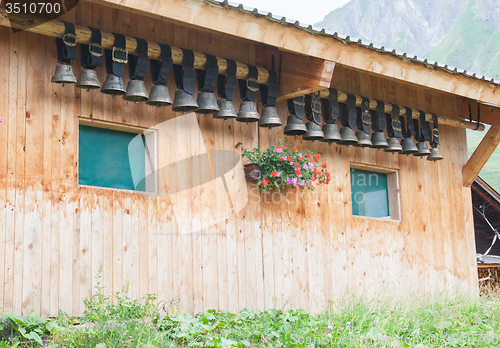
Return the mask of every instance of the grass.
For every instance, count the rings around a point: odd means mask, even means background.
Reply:
[[[82,318],[71,318],[61,312],[57,319],[42,319],[32,316],[21,320],[40,323],[38,327],[32,326],[29,332],[37,331],[40,338],[45,335],[50,347],[90,347],[94,348],[127,347],[330,347],[456,347],[470,346],[477,347],[498,347],[500,323],[500,302],[495,291],[479,297],[461,297],[449,299],[442,296],[416,299],[371,301],[348,295],[322,313],[312,314],[296,309],[273,309],[257,312],[244,309],[237,314],[213,310],[192,316],[187,313],[182,313],[150,295],[139,300],[131,300],[126,294],[116,294],[116,303],[112,304],[112,299],[102,294],[102,288],[98,288],[95,296],[85,302],[86,309]],[[10,342],[0,342],[0,347],[37,347],[39,342],[18,332]]]

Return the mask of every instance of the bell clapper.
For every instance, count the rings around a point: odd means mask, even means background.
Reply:
[[[135,104],[139,104],[139,102],[137,101],[135,101]]]
[[[113,94],[113,98],[116,98],[116,96],[117,95]]]
[[[86,90],[88,91],[86,92],[90,92],[90,88]]]
[[[227,117],[226,118],[225,116],[224,121],[227,121]]]
[[[64,84],[63,82],[62,87],[65,87],[65,83]]]

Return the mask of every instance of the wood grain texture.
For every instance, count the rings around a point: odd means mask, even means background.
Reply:
[[[10,67],[0,71],[0,80],[5,82],[5,91],[0,92],[0,114],[6,121],[0,127],[0,257],[3,261],[0,271],[1,309],[24,313],[34,309],[45,316],[55,316],[60,308],[72,315],[81,315],[84,299],[96,293],[97,275],[99,271],[105,295],[128,290],[133,299],[153,292],[170,307],[177,306],[181,311],[194,313],[212,308],[230,310],[293,307],[319,312],[349,292],[371,296],[405,296],[412,293],[477,291],[473,222],[469,188],[463,187],[462,168],[467,160],[465,130],[444,125],[440,128],[444,160],[434,163],[411,156],[405,157],[374,150],[307,142],[290,136],[289,143],[320,153],[332,174],[332,182],[312,192],[261,193],[252,181],[247,183],[248,204],[239,212],[231,212],[223,185],[197,188],[193,193],[213,195],[219,222],[211,225],[214,216],[202,210],[199,201],[192,201],[186,214],[178,217],[168,192],[153,196],[125,190],[78,186],[78,119],[128,127],[133,133],[167,121],[174,123],[174,130],[168,136],[175,146],[160,146],[157,160],[169,161],[184,153],[200,153],[211,150],[242,151],[234,145],[241,141],[246,149],[271,146],[283,137],[283,127],[262,130],[255,124],[217,120],[210,116],[198,115],[192,127],[183,127],[182,116],[166,108],[157,109],[144,105],[133,105],[96,91],[80,91],[71,86],[62,87],[48,82],[56,66],[54,40],[34,33],[12,33],[0,27],[1,64]],[[253,44],[155,19],[142,28],[137,26],[145,17],[92,3],[91,16],[84,16],[76,10],[70,19],[84,25],[99,25],[107,30],[154,37],[155,41],[194,49],[254,64],[258,50]],[[447,115],[459,114],[461,106],[454,97],[336,65],[331,86],[346,92]],[[390,170],[398,173],[401,216],[395,221],[352,216],[350,165]],[[277,108],[284,125],[288,114],[286,102],[279,102]],[[187,221],[195,233],[182,234],[179,219]],[[168,85],[172,98],[176,87],[171,76]],[[102,81],[106,75],[102,67],[96,70]],[[207,173],[194,173],[193,180]],[[240,191],[235,199],[246,199]],[[74,61],[75,73],[80,69]]]

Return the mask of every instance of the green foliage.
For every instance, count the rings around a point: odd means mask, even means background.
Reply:
[[[57,325],[52,319],[39,317],[32,314],[26,317],[22,317],[11,313],[2,313],[3,321],[0,322],[0,330],[5,330],[8,332],[4,337],[4,334],[0,334],[2,339],[7,342],[12,346],[37,346],[38,344],[43,345],[42,337],[51,333],[56,329]]]
[[[292,144],[286,145],[286,138],[283,138],[283,142],[278,142],[276,147],[270,147],[261,153],[260,147],[257,147],[252,150],[243,149],[242,157],[247,158],[253,163],[258,164],[261,168],[261,180],[258,181],[258,186],[264,190],[270,190],[275,189],[280,191],[283,185],[290,185],[295,189],[299,188],[303,190],[307,188],[311,191],[315,189],[315,184],[328,184],[330,181],[330,174],[326,169],[326,164],[319,165],[320,155],[314,154],[309,150],[300,151]],[[237,143],[237,148],[242,143]]]

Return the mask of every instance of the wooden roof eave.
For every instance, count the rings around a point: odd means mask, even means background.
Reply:
[[[89,0],[88,1],[129,11],[156,18],[161,18],[195,28],[229,35],[276,47],[281,50],[314,57],[393,79],[441,91],[481,102],[500,106],[500,88],[491,82],[459,74],[455,74],[441,69],[429,67],[421,63],[402,58],[385,52],[379,52],[371,48],[360,46],[355,43],[345,43],[330,36],[312,33],[300,28],[270,20],[264,16],[245,12],[223,4],[214,3],[203,1],[177,0]],[[498,117],[489,121],[494,124]]]

